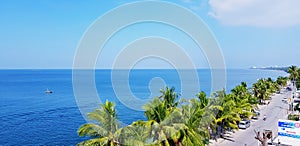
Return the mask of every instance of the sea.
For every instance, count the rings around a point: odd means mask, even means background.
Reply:
[[[87,137],[79,137],[77,133],[78,128],[83,124],[87,122],[84,117],[78,106],[78,100],[74,92],[74,79],[71,69],[45,70],[19,69],[15,70],[11,69],[9,70],[0,70],[0,145],[76,145],[77,143],[87,139]],[[196,97],[197,92],[204,91],[209,95],[213,92],[211,88],[212,82],[212,70],[208,69],[200,69],[196,71],[198,77],[184,81],[185,78],[177,70],[167,69],[137,69],[126,71],[122,70],[118,71],[112,70],[94,70],[94,81],[99,100],[100,102],[111,101],[115,102],[119,119],[125,125],[140,119],[145,120],[144,113],[141,109],[137,109],[134,102],[128,104],[121,101],[119,95],[127,95],[126,99],[130,99],[132,95],[137,99],[146,99],[150,100],[153,98],[162,95],[159,91],[167,86],[174,87],[180,98],[191,98]],[[226,69],[226,82],[224,88],[227,92],[242,82],[246,82],[249,87],[260,78],[266,78],[270,77],[275,80],[278,76],[287,76],[287,73],[280,71],[249,69]],[[199,91],[192,93],[182,94],[180,89],[193,86],[196,80],[199,85]],[[51,94],[45,94],[46,88],[54,92]],[[127,94],[115,93],[120,92],[131,92]],[[117,78],[123,74],[126,74],[121,78]],[[214,82],[219,82],[215,78]],[[84,88],[94,88],[88,86]],[[120,90],[123,86],[125,90]],[[119,86],[122,82],[124,85]]]

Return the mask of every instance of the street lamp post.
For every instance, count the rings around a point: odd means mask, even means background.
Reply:
[[[297,86],[296,85],[296,81],[294,79],[294,88],[293,97],[293,101],[294,103],[294,99],[296,96]]]
[[[296,86],[296,82],[294,78],[293,81],[293,90],[291,91],[293,91],[292,95],[293,93],[292,102],[292,114],[294,114],[294,99],[296,96],[297,87]]]

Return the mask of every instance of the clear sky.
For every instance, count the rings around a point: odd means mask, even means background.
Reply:
[[[90,0],[86,1],[78,0],[0,0],[0,68],[4,69],[13,68],[72,68],[74,56],[78,45],[82,37],[91,24],[107,12],[123,4],[134,1],[116,0]],[[190,10],[201,18],[207,25],[215,36],[224,55],[225,63],[228,68],[247,68],[251,66],[279,66],[300,65],[299,59],[300,49],[300,17],[299,0],[215,0],[177,0],[171,2]],[[97,67],[102,68],[110,68],[116,56],[120,51],[122,47],[126,46],[132,40],[149,36],[158,36],[167,38],[183,46],[193,59],[197,68],[207,68],[208,65],[204,56],[191,41],[178,30],[169,26],[157,23],[145,23],[131,26],[119,31],[107,44],[104,48],[102,53],[98,57]],[[153,67],[167,67],[168,63],[152,58],[142,61],[136,66],[142,68]]]

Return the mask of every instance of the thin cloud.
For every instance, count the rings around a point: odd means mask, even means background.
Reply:
[[[209,0],[209,4],[211,8],[210,15],[218,20],[222,23],[227,25],[242,26],[247,26],[268,27],[286,27],[300,25],[300,8],[299,10],[300,0]]]

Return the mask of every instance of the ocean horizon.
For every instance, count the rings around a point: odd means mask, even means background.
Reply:
[[[0,119],[1,123],[0,140],[0,145],[75,145],[86,138],[77,136],[77,129],[86,122],[79,111],[74,94],[72,81],[72,69],[1,69],[0,72]],[[176,69],[145,69],[123,70],[95,69],[95,83],[98,94],[102,103],[106,100],[115,102],[119,118],[122,123],[129,124],[134,121],[141,119],[145,119],[143,111],[138,111],[122,104],[114,89],[114,85],[111,79],[113,70],[117,72],[115,80],[120,81],[128,79],[130,90],[137,98],[143,99],[152,98],[160,95],[159,90],[165,88],[165,86],[171,87],[175,87],[175,91],[181,95],[181,90],[183,86],[188,86],[194,80],[189,80],[182,84],[180,75]],[[226,91],[228,92],[237,85],[245,81],[249,87],[260,78],[266,78],[270,77],[275,80],[278,76],[287,76],[288,74],[283,71],[243,69],[227,69],[226,80]],[[211,69],[196,69],[199,80],[199,92],[203,91],[211,95]],[[195,98],[197,93],[187,93],[184,98]],[[54,94],[44,94],[46,89],[52,90]],[[119,79],[124,72],[130,75]]]

